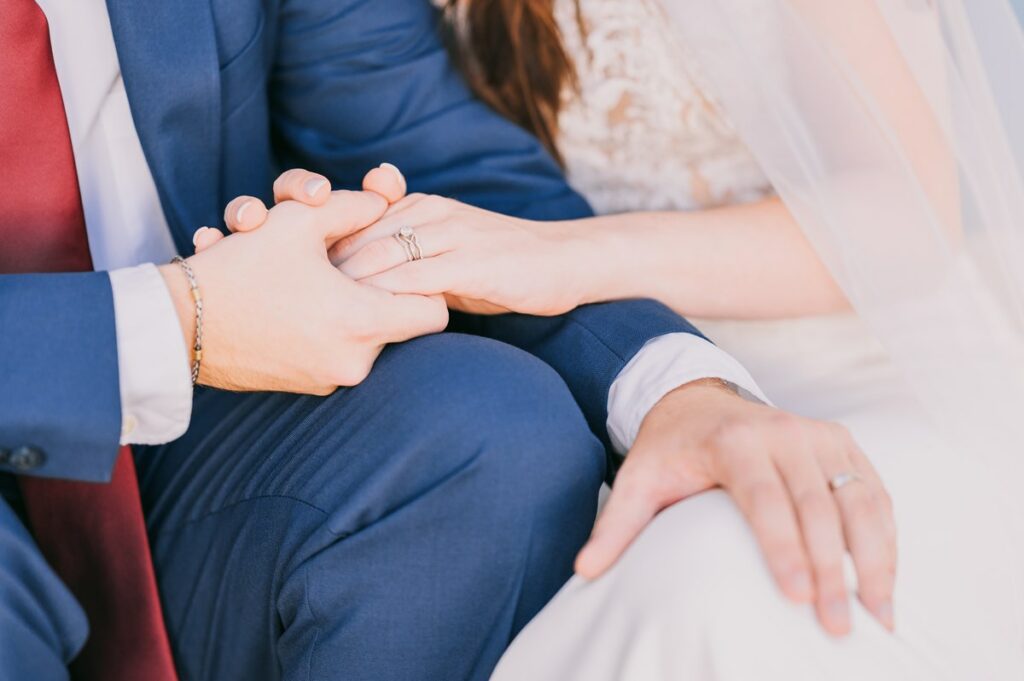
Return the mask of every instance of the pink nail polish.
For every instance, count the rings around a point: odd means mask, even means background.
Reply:
[[[387,169],[393,172],[398,178],[402,184],[403,190],[406,186],[406,181],[404,176],[400,170],[394,165],[388,162],[380,163],[380,168]]]
[[[309,197],[315,197],[318,191],[327,184],[327,180],[323,178],[310,178],[304,185],[304,190]]]
[[[249,206],[251,205],[252,201],[246,201],[237,209],[236,216],[236,223],[242,223],[244,214]]]
[[[198,238],[200,234],[204,232],[204,230],[211,229],[205,226],[196,230],[193,235],[192,240],[193,246],[197,245]]]

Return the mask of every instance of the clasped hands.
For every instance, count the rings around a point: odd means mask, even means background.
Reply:
[[[448,307],[478,313],[561,314],[589,300],[587,291],[573,290],[572,266],[587,243],[566,238],[555,223],[537,223],[498,215],[435,196],[405,195],[405,181],[395,167],[385,164],[366,175],[363,192],[331,192],[327,179],[300,169],[286,172],[274,184],[276,206],[269,210],[256,197],[238,197],[227,206],[224,217],[233,236],[203,228],[195,236],[197,254],[190,259],[204,289],[210,318],[201,383],[229,389],[278,390],[324,394],[364,379],[384,345],[444,329]],[[891,502],[877,473],[843,426],[798,417],[742,398],[718,381],[704,380],[684,385],[663,398],[647,415],[589,541],[577,558],[577,573],[594,579],[609,569],[637,535],[663,509],[701,491],[722,487],[732,496],[759,542],[768,567],[783,593],[794,602],[813,603],[821,625],[832,635],[846,634],[852,625],[842,563],[848,551],[857,570],[857,597],[885,628],[894,628],[892,602],[896,563],[896,536]],[[394,235],[405,225],[417,228],[425,259],[412,262]],[[165,271],[183,318],[190,316],[181,281]],[[854,473],[857,481],[831,491],[829,480]]]
[[[262,229],[235,234],[211,248],[213,230],[205,227],[196,234],[197,253],[188,260],[199,281],[205,311],[204,348],[198,383],[223,389],[277,391],[325,395],[342,386],[356,385],[366,377],[384,346],[445,329],[449,314],[441,296],[394,294],[352,280],[332,265],[327,252],[333,244],[383,217],[392,201],[404,193],[404,180],[398,171],[385,166],[371,171],[365,178],[366,190],[331,192],[326,180],[316,179],[292,187],[287,174],[275,184],[275,195],[279,202],[271,211],[253,205],[247,217],[257,219]],[[185,335],[186,347],[192,347],[194,307],[181,272],[173,265],[161,269],[174,300]],[[230,223],[237,228],[239,213],[236,206]],[[296,195],[306,201],[285,200]]]

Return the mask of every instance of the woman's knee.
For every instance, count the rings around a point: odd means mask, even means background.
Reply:
[[[636,601],[639,612],[664,621],[667,626],[706,632],[719,626],[726,630],[770,625],[779,614],[792,615],[791,610],[802,608],[813,618],[810,607],[788,603],[775,585],[748,524],[726,492],[713,490],[682,501],[660,513],[621,558],[613,573],[618,587]]]

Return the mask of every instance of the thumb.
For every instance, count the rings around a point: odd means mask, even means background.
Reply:
[[[650,497],[630,486],[615,486],[602,512],[596,522],[590,538],[578,555],[575,564],[575,570],[578,575],[589,580],[596,579],[609,569],[653,518],[659,510],[658,505]]]
[[[310,209],[315,211],[315,223],[327,246],[331,246],[338,240],[374,223],[382,217],[388,208],[387,200],[382,196],[374,192],[341,190],[332,192],[324,206]]]
[[[443,331],[447,326],[449,318],[447,307],[442,296],[426,296],[410,294],[386,294],[388,299],[382,307],[382,315],[380,321],[380,332],[385,343],[402,342],[417,337]]]

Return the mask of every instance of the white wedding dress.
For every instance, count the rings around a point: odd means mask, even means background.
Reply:
[[[716,342],[743,363],[777,406],[807,416],[845,423],[879,471],[893,497],[899,533],[899,567],[895,596],[896,634],[887,633],[853,598],[853,634],[840,640],[828,637],[819,627],[810,606],[792,605],[778,593],[745,521],[724,491],[712,491],[684,501],[662,513],[607,575],[590,584],[575,577],[515,641],[492,677],[498,681],[610,681],[614,679],[707,681],[914,680],[998,681],[1024,678],[1024,551],[993,491],[1012,482],[987,476],[967,451],[952,451],[933,429],[881,347],[853,314],[764,322],[694,321]],[[579,29],[574,0],[555,0],[558,20],[580,76],[580,92],[566,95],[559,142],[572,184],[602,213],[654,210],[694,210],[764,198],[772,193],[771,186],[713,98],[694,60],[680,43],[657,0],[580,0],[585,39]]]

